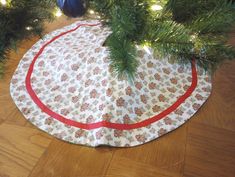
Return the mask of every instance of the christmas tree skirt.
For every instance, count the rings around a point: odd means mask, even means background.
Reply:
[[[139,65],[135,80],[132,84],[125,80],[118,79],[112,74],[108,49],[103,44],[110,32],[108,28],[104,27],[97,21],[80,21],[71,25],[55,31],[47,35],[39,41],[25,54],[18,67],[11,81],[11,93],[12,97],[19,109],[27,119],[40,129],[60,139],[73,143],[91,146],[107,145],[120,147],[127,146],[136,146],[153,140],[175,129],[183,124],[194,115],[207,99],[211,91],[211,86],[210,75],[206,73],[193,62],[187,65],[172,64],[166,59],[154,59],[151,49],[138,47],[138,55]]]

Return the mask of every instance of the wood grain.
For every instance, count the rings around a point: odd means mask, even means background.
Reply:
[[[4,78],[0,80],[0,177],[235,177],[235,87],[235,61],[225,62],[213,76],[213,90],[210,98],[195,116],[187,123],[175,131],[142,146],[130,148],[118,148],[104,147],[92,148],[71,144],[61,141],[42,132],[26,120],[19,111],[12,100],[9,91],[10,80],[20,60],[24,54],[39,38],[35,36],[29,40],[20,42],[18,52],[11,51],[6,67],[6,73]],[[78,19],[69,20],[63,16],[57,21],[45,24],[47,28],[46,31],[49,32],[66,25],[70,24]],[[231,35],[230,43],[235,45],[235,35]]]
[[[33,129],[4,123],[0,125],[0,176],[19,177],[27,177],[43,153],[45,151],[51,140],[50,140],[49,136],[34,129]]]
[[[31,173],[30,177],[36,177],[40,176],[47,177],[65,177],[96,176],[104,176],[107,169],[109,165],[113,153],[111,148],[90,148],[82,146],[69,144],[60,140],[54,140],[47,150],[47,152],[43,155],[38,164]]]
[[[235,132],[226,130],[211,126],[197,123],[194,123],[189,126],[188,134],[188,138],[186,152],[185,167],[184,172],[185,176],[196,177],[200,176],[201,177],[211,177],[209,176],[227,177],[234,176],[235,172],[235,167],[234,169],[235,161]]]
[[[170,170],[170,171],[179,173],[182,172],[184,163],[185,146],[186,142],[187,132],[187,125],[183,126],[174,133],[170,133],[166,135],[165,136],[146,144],[143,146],[133,147],[135,148],[123,149],[124,148],[118,149],[115,153],[115,157],[124,157],[143,164],[147,164],[154,167],[161,167],[159,168]]]
[[[5,73],[3,79],[0,79],[0,119],[5,120],[8,118],[9,114],[10,114],[16,110],[17,110],[15,105],[11,98],[10,93],[9,87],[11,78],[20,60],[19,59],[23,57],[24,53],[28,50],[22,50],[20,47],[17,51],[17,52],[12,51],[9,55],[9,59],[6,64]]]
[[[167,169],[163,169],[160,167],[154,166],[139,162],[130,160],[129,158],[121,157],[114,156],[114,157],[109,168],[105,177],[182,177],[182,174],[173,172],[170,172],[172,171]],[[145,155],[143,154],[142,154],[143,156]]]

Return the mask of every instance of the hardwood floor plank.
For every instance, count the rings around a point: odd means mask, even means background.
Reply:
[[[5,123],[10,124],[18,125],[21,126],[25,126],[27,123],[27,121],[20,111],[16,108],[12,110],[8,115],[5,121]]]
[[[7,119],[8,115],[16,109],[16,107],[10,96],[8,89],[9,89],[8,85],[4,84],[5,85],[1,84],[0,83],[0,87],[5,88],[0,90],[1,95],[0,98],[0,107],[1,105],[0,112],[0,119],[5,120]]]
[[[10,114],[17,110],[17,109],[10,95],[10,84],[12,76],[20,60],[23,56],[25,52],[25,50],[23,50],[20,48],[16,51],[18,52],[12,51],[9,54],[9,59],[6,64],[5,67],[5,71],[4,75],[2,79],[0,79],[0,107],[1,105],[0,114],[0,119],[5,120],[10,117],[14,118]],[[21,122],[20,125],[22,124]]]
[[[155,166],[147,165],[149,164],[134,161],[128,158],[114,156],[114,159],[113,159],[105,177],[182,177],[182,175],[181,174],[172,172],[168,170],[159,168]],[[141,155],[144,156],[144,154]]]
[[[33,129],[4,123],[0,125],[0,176],[15,177],[27,177],[32,169],[47,147],[51,141],[46,134],[34,129]]]
[[[0,117],[0,125],[4,122]]]
[[[115,152],[114,156],[117,157],[124,157],[137,162],[144,163],[150,165],[154,167],[157,167],[171,171],[178,172],[178,173],[182,172],[183,168],[185,151],[186,138],[187,134],[187,126],[185,125],[176,130],[172,133],[170,133],[159,139],[151,142],[144,145],[132,148],[124,149],[119,149]]]
[[[83,146],[69,144],[60,140],[54,140],[48,148],[46,152],[42,157],[39,162],[35,167],[29,177],[40,177],[38,176],[47,177],[103,177],[109,165],[114,149],[108,147],[92,148],[87,147]]]
[[[235,131],[235,96],[234,92],[235,88],[235,63],[234,61],[232,62],[227,62],[223,64],[219,70],[215,73],[213,81],[213,86],[212,93],[208,101],[201,109],[197,114],[198,117],[197,117],[191,121],[195,122],[202,123],[209,125],[215,126],[219,128],[223,128],[231,131]]]
[[[235,132],[226,130],[224,129],[220,129],[216,127],[209,126],[205,124],[194,123],[189,126],[188,135],[188,141],[186,151],[186,157],[185,162],[184,175],[187,177],[233,177],[235,173],[235,141],[234,136],[235,138]]]

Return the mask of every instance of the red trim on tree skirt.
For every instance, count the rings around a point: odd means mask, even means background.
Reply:
[[[103,121],[95,123],[85,124],[87,123],[80,123],[73,120],[71,120],[62,116],[55,112],[54,112],[43,103],[42,102],[38,97],[35,92],[32,88],[31,81],[31,75],[32,75],[35,63],[38,58],[42,53],[47,46],[62,36],[77,30],[79,27],[84,26],[96,26],[100,24],[81,24],[77,26],[77,27],[66,32],[64,32],[56,36],[48,42],[42,46],[38,53],[35,56],[31,64],[30,65],[25,81],[27,90],[32,99],[39,108],[53,118],[65,124],[79,128],[89,130],[104,127],[115,129],[124,130],[129,130],[144,127],[149,125],[163,118],[174,111],[192,94],[195,89],[197,85],[198,80],[197,76],[197,72],[196,68],[195,61],[192,62],[192,81],[191,85],[187,91],[186,90],[185,94],[178,98],[178,99],[173,105],[166,109],[162,112],[155,116],[140,122],[132,124],[127,124],[113,123],[105,121]]]

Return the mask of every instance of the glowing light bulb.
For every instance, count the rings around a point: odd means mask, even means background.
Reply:
[[[90,15],[91,14],[95,14],[94,10],[89,10]]]
[[[148,45],[144,45],[143,48],[148,54],[152,54],[151,53],[150,49]]]
[[[197,36],[196,35],[192,35],[191,38],[192,40],[196,39]]]
[[[151,6],[151,10],[156,11],[162,10],[164,8],[161,6],[156,4]]]
[[[58,9],[55,14],[56,17],[58,17],[62,16],[62,14],[61,10]]]
[[[29,26],[25,28],[27,29],[26,30],[30,31],[30,30],[34,29],[30,26]]]
[[[0,2],[4,7],[7,3],[7,1],[5,0],[0,0]]]

